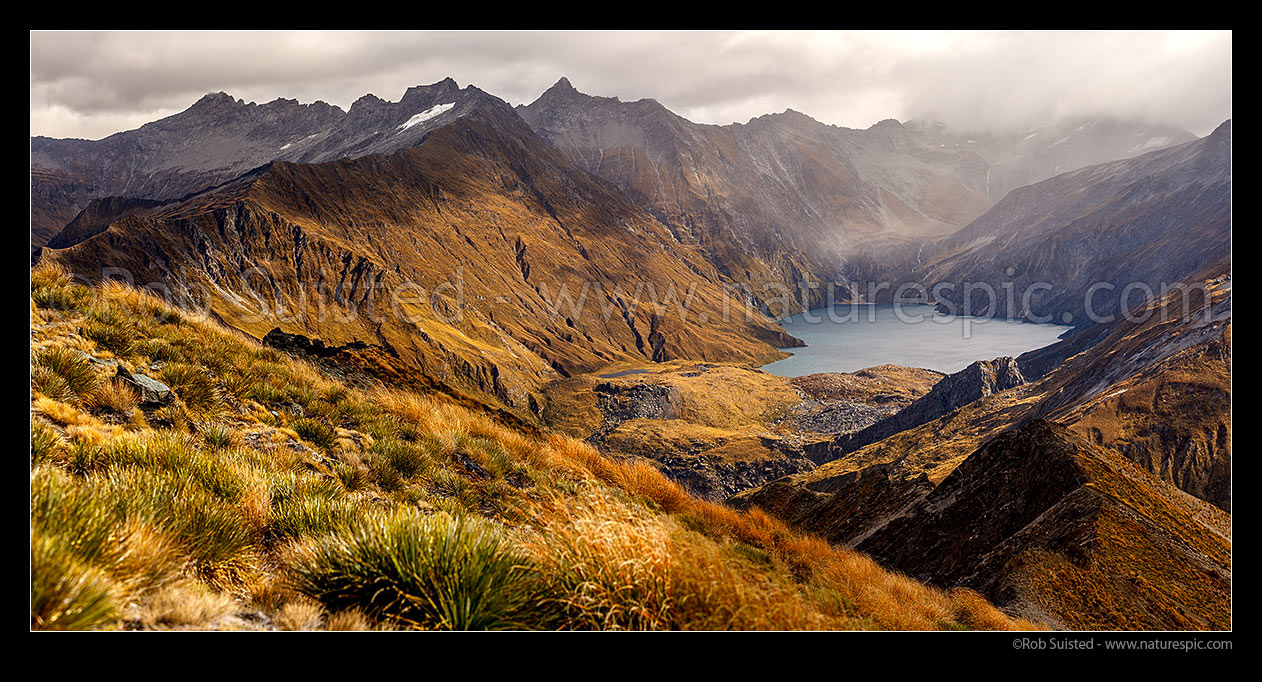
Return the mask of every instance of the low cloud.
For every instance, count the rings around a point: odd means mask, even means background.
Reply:
[[[862,128],[884,118],[934,118],[960,130],[1015,129],[1069,116],[1106,115],[1142,118],[1205,134],[1231,115],[1231,32],[635,32],[221,32],[31,32],[31,134],[96,139],[184,109],[204,93],[221,90],[248,101],[266,102],[279,97],[326,101],[344,108],[366,92],[397,101],[407,87],[453,77],[462,85],[471,83],[514,104],[528,103],[564,74],[583,92],[626,99],[655,98],[680,115],[701,123],[727,124],[792,107],[827,123]]]

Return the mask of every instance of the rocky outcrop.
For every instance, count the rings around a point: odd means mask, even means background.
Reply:
[[[167,385],[144,374],[129,372],[121,366],[117,368],[116,377],[137,389],[140,399],[140,405],[148,407],[153,407],[165,405],[171,403],[174,398],[174,393]]]
[[[717,502],[721,502],[740,492],[756,488],[766,483],[783,477],[813,469],[816,465],[808,459],[786,453],[784,457],[750,461],[730,460],[714,455],[702,455],[695,457],[665,457],[649,460],[671,479],[678,483],[695,497]]]
[[[927,423],[981,398],[1024,384],[1025,380],[1014,357],[1001,357],[990,361],[978,361],[960,371],[943,378],[925,395],[895,414],[852,434],[845,434],[835,440],[831,446],[829,459],[833,459],[895,434]]]
[[[298,334],[289,334],[276,327],[267,333],[262,340],[264,344],[286,352],[326,358],[332,357],[345,350],[365,350],[370,345],[362,341],[352,341],[344,345],[328,346],[322,339],[314,339]]]
[[[605,420],[604,429],[614,428],[623,421],[634,419],[675,419],[679,417],[682,404],[680,391],[675,387],[652,384],[619,385],[609,382],[603,382],[594,387],[598,402],[598,406]]]
[[[908,478],[895,474],[889,465],[881,464],[822,481],[818,484],[797,485],[788,480],[778,480],[758,489],[746,491],[730,499],[728,504],[743,509],[757,507],[777,516],[798,527],[838,544],[855,545],[906,511],[933,489],[932,483],[922,474]]]

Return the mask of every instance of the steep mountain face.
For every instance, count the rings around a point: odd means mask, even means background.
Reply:
[[[1142,300],[1148,291],[1160,298],[1170,286],[1183,282],[1206,266],[1230,259],[1231,124],[1229,120],[1204,139],[1126,160],[1094,166],[1014,190],[979,219],[934,246],[926,255],[926,262],[915,274],[930,289],[940,286],[937,299],[964,313],[1023,316],[1027,313],[1079,324],[1120,314],[1124,303],[1140,311],[1154,299]]]
[[[1172,293],[1150,309],[1149,314],[1135,321],[1123,320],[1111,326],[1111,333],[1091,350],[1074,356],[1046,380],[1045,394],[1030,415],[1055,419],[1098,444],[1114,449],[1158,477],[1225,510],[1231,511],[1231,278],[1224,274],[1204,280],[1204,288]]]
[[[969,150],[981,156],[989,166],[985,195],[996,203],[1014,189],[1092,165],[1130,158],[1153,151],[1194,141],[1196,137],[1185,130],[1138,121],[1111,119],[1071,119],[1048,126],[1011,133],[955,132],[940,123],[916,120],[905,123],[923,145]]]
[[[432,85],[410,88],[398,102],[389,102],[369,94],[359,99],[347,111],[320,101],[308,104],[282,98],[262,105],[240,101],[222,92],[206,95],[184,112],[98,141],[33,137],[31,143],[33,184],[32,239],[36,247],[44,244],[93,199],[114,196],[165,201],[174,200],[229,180],[274,160],[314,163],[397,151],[417,144],[430,130],[489,105],[495,98],[474,87],[461,88],[448,78]]]
[[[1037,419],[988,439],[936,486],[923,474],[906,478],[887,465],[876,465],[831,479],[830,490],[799,486],[786,479],[734,500],[738,508],[757,506],[833,542],[861,549],[888,567],[937,585],[974,588],[1007,611],[1070,629],[1221,629],[1230,627],[1230,517],[1226,513],[1155,478],[1109,448],[1101,448],[1061,425]]]
[[[698,244],[726,275],[757,288],[763,283],[846,282],[864,278],[872,268],[863,255],[894,245],[916,244],[953,232],[989,208],[985,195],[986,164],[973,152],[920,147],[898,121],[888,120],[862,131],[828,126],[792,110],[728,126],[700,125],[681,118],[653,100],[630,102],[581,94],[564,78],[534,102],[517,110],[543,138],[590,172],[611,181],[670,226],[681,242]],[[807,288],[798,293],[813,305],[849,297],[850,291]]]
[[[45,250],[45,256],[95,280],[108,267],[125,269],[138,285],[151,283],[194,298],[227,323],[260,339],[274,329],[321,340],[331,348],[359,342],[376,348],[416,372],[524,413],[541,411],[538,388],[550,380],[617,362],[650,362],[682,357],[760,363],[781,355],[771,346],[794,343],[773,322],[748,307],[742,294],[720,283],[718,273],[695,248],[678,243],[664,226],[608,186],[574,167],[536,136],[505,103],[469,87],[469,105],[458,104],[440,115],[458,114],[440,124],[416,123],[429,128],[417,147],[321,163],[274,162],[186,200],[141,209],[121,201],[123,216],[57,239],[65,248]],[[405,113],[454,94],[442,91],[394,116],[379,112],[382,125],[407,126]],[[367,136],[358,141],[345,135],[337,142],[372,151],[406,143]],[[326,153],[313,148],[301,153],[321,159]]]
[[[970,586],[1010,611],[1037,615],[1071,628],[1220,629],[1230,627],[1230,520],[1223,512],[1156,480],[1112,451],[1097,447],[1057,424],[1037,420],[993,438],[971,456],[937,488],[856,546],[889,566],[938,584]]]

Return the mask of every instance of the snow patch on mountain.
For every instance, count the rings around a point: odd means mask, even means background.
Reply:
[[[397,130],[403,131],[436,117],[450,110],[455,106],[454,102],[450,103],[437,105],[413,116],[404,123],[398,126]]]

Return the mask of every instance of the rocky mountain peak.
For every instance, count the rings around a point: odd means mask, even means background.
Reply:
[[[608,99],[615,102],[616,98],[595,98],[576,89],[567,78],[563,76],[555,83],[540,95],[536,102],[556,103],[561,102],[581,102],[596,99]]]
[[[353,102],[350,108],[350,111],[374,110],[379,109],[384,106],[388,106],[390,102],[370,93],[362,96]]]
[[[842,436],[835,441],[832,451],[834,458],[903,431],[925,424],[977,400],[1027,383],[1014,357],[1004,356],[989,360],[976,361],[964,369],[942,379],[926,394],[902,410],[856,433]]]
[[[431,100],[438,97],[459,94],[462,90],[455,80],[449,77],[429,85],[419,85],[408,88],[399,103],[408,103],[414,100]]]
[[[207,112],[212,112],[244,105],[244,102],[236,99],[232,96],[222,91],[214,93],[209,93],[203,96],[188,109],[188,111]]]

